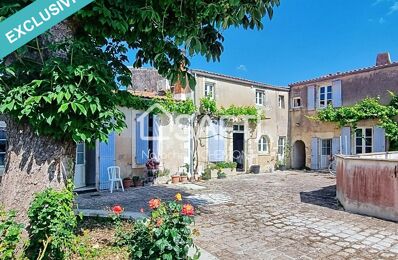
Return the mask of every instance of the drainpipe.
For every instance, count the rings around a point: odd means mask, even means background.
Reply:
[[[190,158],[190,173],[191,177],[194,177],[193,166],[194,168],[194,163],[193,159],[194,155],[195,147],[194,148],[195,143],[193,139],[194,135],[194,123],[195,119],[193,118],[192,117],[189,121],[189,125],[190,129],[189,128],[190,144],[190,152],[189,150]],[[197,104],[196,99],[196,93],[195,89],[193,90],[192,91],[192,97],[195,108],[196,108]],[[194,73],[195,81],[197,80],[197,75],[198,74]],[[197,160],[199,159],[197,158],[196,158]]]

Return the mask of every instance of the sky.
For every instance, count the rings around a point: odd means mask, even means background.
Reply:
[[[281,5],[274,10],[274,16],[272,20],[264,19],[264,30],[256,31],[240,29],[229,29],[224,32],[225,39],[224,44],[225,50],[221,57],[221,62],[207,62],[203,57],[196,57],[192,58],[191,68],[205,70],[281,86],[285,86],[291,83],[327,74],[371,66],[375,64],[377,53],[389,51],[393,61],[398,61],[398,0],[281,0]]]

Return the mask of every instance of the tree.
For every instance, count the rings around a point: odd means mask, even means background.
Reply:
[[[223,31],[232,26],[242,26],[246,29],[263,28],[262,18],[267,15],[271,18],[274,7],[279,5],[279,0],[219,0],[215,1],[197,0],[142,0],[130,1],[97,0],[79,12],[0,61],[0,112],[7,123],[8,133],[8,149],[6,157],[6,168],[0,189],[0,202],[7,208],[17,208],[20,219],[26,219],[26,210],[32,199],[32,194],[49,186],[58,188],[65,186],[66,172],[73,173],[75,142],[85,142],[92,145],[96,140],[106,141],[108,134],[114,131],[120,132],[125,125],[123,115],[117,108],[121,86],[128,86],[130,82],[130,73],[125,64],[128,60],[127,54],[130,49],[136,50],[135,67],[149,64],[174,83],[180,81],[184,85],[194,86],[194,77],[188,73],[189,59],[182,53],[181,48],[185,48],[189,56],[198,55],[205,56],[208,60],[219,61],[223,48]],[[1,0],[0,21],[8,17],[34,0]]]

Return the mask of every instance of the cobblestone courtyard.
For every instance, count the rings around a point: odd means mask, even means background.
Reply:
[[[200,210],[195,222],[201,234],[196,240],[199,246],[221,259],[398,259],[398,224],[369,217],[344,212],[338,205],[335,199],[335,179],[328,175],[298,172],[279,173],[230,177],[223,180],[214,180],[200,184],[203,188],[185,185],[161,187],[149,187],[138,189],[132,189],[124,193],[114,193],[84,194],[78,197],[79,208],[102,209],[115,203],[121,203],[127,210],[136,211],[145,206],[148,199],[155,196],[164,199],[172,198],[175,193],[180,190],[186,199],[197,206]]]

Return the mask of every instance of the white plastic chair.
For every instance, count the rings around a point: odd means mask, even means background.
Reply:
[[[123,183],[121,178],[120,171],[120,167],[116,166],[111,166],[107,168],[108,176],[110,183],[110,192],[113,193],[113,189],[116,183],[116,188],[119,189],[119,182],[120,184],[123,192],[124,190]]]

